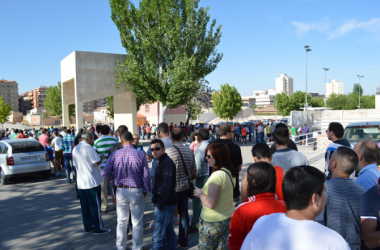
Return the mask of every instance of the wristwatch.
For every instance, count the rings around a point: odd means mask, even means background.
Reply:
[[[204,193],[202,191],[197,195],[198,199],[200,195]]]

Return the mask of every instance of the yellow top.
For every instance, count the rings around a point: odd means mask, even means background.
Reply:
[[[219,198],[216,206],[212,209],[208,208],[205,206],[202,207],[201,217],[204,221],[209,222],[216,222],[225,220],[232,217],[234,211],[233,200],[233,189],[236,184],[236,180],[228,169],[222,168],[224,170],[228,172],[232,179],[234,186],[233,186],[229,177],[226,172],[220,170],[216,171],[211,175],[206,183],[203,187],[202,191],[206,196],[208,193],[208,188],[209,184],[213,183],[221,186],[221,190]]]

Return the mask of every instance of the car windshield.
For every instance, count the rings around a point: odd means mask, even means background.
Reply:
[[[349,140],[380,140],[379,126],[361,126],[357,127],[348,127],[346,128],[344,133],[343,138]]]
[[[40,151],[44,151],[44,148],[41,143],[38,142],[34,140],[23,140],[21,141],[13,142],[9,142],[9,143],[12,148],[12,153],[22,153]]]

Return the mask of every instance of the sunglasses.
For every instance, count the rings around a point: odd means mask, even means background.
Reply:
[[[161,150],[163,148],[161,147],[154,147],[156,148],[151,148],[151,150],[152,152]]]
[[[212,159],[213,157],[210,155],[209,155],[204,156],[208,159]]]

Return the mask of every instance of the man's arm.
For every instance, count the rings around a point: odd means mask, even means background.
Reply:
[[[374,218],[365,218],[361,217],[362,229],[362,235],[364,242],[364,243],[368,248],[372,249],[380,246],[380,231],[376,231],[378,221],[377,221],[376,217]]]
[[[196,169],[197,169],[196,173],[196,177],[200,177],[200,176],[202,169],[202,164],[204,160],[204,158],[201,152],[198,147],[195,153],[195,157]]]
[[[247,173],[248,172],[245,172],[242,177],[241,184],[241,202],[244,202],[248,197],[249,196],[248,191]]]
[[[164,175],[163,182],[161,187],[161,191],[160,198],[157,204],[157,208],[161,210],[163,210],[165,204],[167,200],[169,200],[173,190],[174,190],[175,186],[173,186],[173,177],[175,180],[176,176],[176,167],[170,158],[168,159],[170,160],[166,160],[163,163],[161,174]]]
[[[197,171],[197,169],[195,161],[195,156],[196,155],[192,154],[192,159],[191,172],[190,174],[191,180],[195,179]]]
[[[144,153],[142,151],[141,155],[143,170],[143,192],[145,197],[147,194],[147,192],[151,192],[151,180],[148,163]]]

